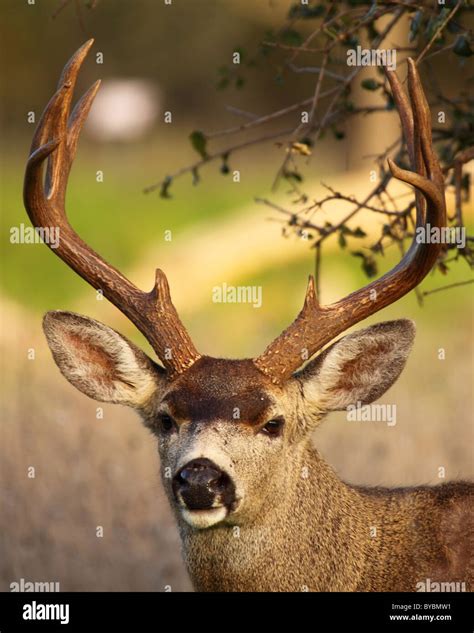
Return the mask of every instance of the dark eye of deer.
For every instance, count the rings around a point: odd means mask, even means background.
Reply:
[[[265,425],[262,430],[264,433],[270,436],[277,436],[281,435],[283,427],[284,419],[276,418],[268,421]]]
[[[160,418],[160,425],[162,430],[166,432],[169,432],[174,429],[175,425],[174,420],[168,415],[161,415]]]

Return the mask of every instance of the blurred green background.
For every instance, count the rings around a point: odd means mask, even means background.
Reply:
[[[229,105],[262,115],[312,95],[311,76],[290,75],[283,85],[273,81],[277,68],[263,66],[251,69],[244,89],[216,90],[219,69],[239,46],[252,51],[268,30],[281,26],[290,2],[237,0],[173,0],[171,7],[158,0],[100,0],[94,10],[83,10],[83,27],[71,3],[52,20],[60,1],[2,0],[0,29],[2,126],[1,159],[1,344],[2,378],[0,590],[21,577],[33,580],[59,580],[63,590],[160,590],[169,583],[176,589],[188,589],[174,525],[158,483],[155,447],[130,411],[107,406],[104,422],[95,420],[96,404],[75,391],[58,375],[41,334],[41,315],[48,309],[75,310],[108,323],[150,350],[137,331],[44,246],[10,243],[10,228],[28,222],[21,195],[24,166],[35,125],[27,122],[28,111],[38,117],[54,90],[61,69],[73,51],[92,35],[97,40],[78,81],[78,95],[97,79],[141,79],[156,90],[156,119],[142,136],[129,140],[106,140],[85,128],[70,178],[67,203],[71,224],[90,245],[145,290],[152,287],[155,266],[165,268],[178,309],[200,350],[213,355],[245,356],[258,354],[295,316],[302,304],[308,274],[314,270],[313,253],[302,239],[283,239],[277,214],[253,202],[256,195],[288,204],[284,185],[274,195],[270,188],[284,151],[273,142],[231,156],[230,167],[241,172],[240,184],[219,172],[219,162],[204,167],[197,187],[188,173],[173,184],[170,199],[143,193],[143,188],[198,158],[187,137],[194,130],[214,131],[245,121],[225,108]],[[399,406],[397,428],[349,427],[342,417],[333,416],[315,436],[318,446],[343,477],[355,483],[398,485],[438,482],[438,466],[446,466],[448,479],[472,476],[472,353],[472,293],[468,286],[430,295],[420,308],[413,293],[366,322],[404,317],[416,319],[418,339],[406,371],[388,397]],[[381,151],[398,132],[397,114],[393,112],[372,117],[369,128],[355,118],[342,144],[326,137],[315,151],[306,169],[309,190],[321,196],[321,180],[357,196],[371,187],[368,174],[374,163],[366,156],[375,144]],[[322,302],[333,301],[367,282],[356,258],[339,251],[335,242],[324,254]],[[212,303],[212,287],[223,284],[263,286],[263,305]],[[470,272],[463,261],[452,265],[448,278],[431,274],[423,284],[425,290],[467,279]],[[441,62],[439,73],[450,81],[454,95],[462,79]],[[398,260],[398,253],[388,251],[384,271]],[[107,526],[103,542],[94,536],[97,524]],[[36,480],[26,478],[30,465],[37,467]],[[466,215],[472,227],[472,202],[466,204]],[[164,111],[172,111],[173,124],[164,123]],[[94,63],[97,51],[103,52],[104,64]],[[96,182],[96,171],[104,172],[103,182]],[[163,238],[166,230],[173,232],[170,243]],[[446,351],[444,362],[439,360],[440,347]],[[27,360],[30,349],[35,351],[34,361]]]

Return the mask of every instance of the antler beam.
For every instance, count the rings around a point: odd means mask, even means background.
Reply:
[[[66,65],[60,78],[57,91],[48,104],[41,118],[34,136],[24,178],[24,204],[33,225],[38,228],[55,226],[59,228],[59,246],[52,251],[95,289],[100,289],[107,298],[136,325],[148,340],[172,378],[193,364],[200,356],[172,304],[166,275],[158,268],[154,288],[150,293],[143,292],[97,254],[75,233],[68,221],[65,209],[65,198],[69,173],[75,156],[80,133],[100,84],[99,80],[82,96],[71,114],[71,103],[78,73],[84,60],[94,41],[89,39],[72,57]],[[47,159],[46,179],[43,179],[43,165]]]
[[[346,329],[393,303],[417,286],[433,267],[443,245],[417,242],[416,234],[410,248],[398,265],[382,277],[333,304],[326,306],[319,305],[315,292],[314,279],[310,277],[304,305],[294,322],[276,338],[254,362],[258,368],[276,383],[283,382],[309,358]],[[417,226],[443,227],[446,222],[446,210],[444,194],[444,179],[432,145],[430,112],[414,61],[408,59],[408,78],[409,100],[405,93],[396,74],[388,71],[388,77],[399,113],[413,171],[403,170],[389,159],[389,165],[392,175],[416,188]]]

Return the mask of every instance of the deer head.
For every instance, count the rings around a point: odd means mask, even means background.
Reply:
[[[303,308],[293,323],[256,359],[234,360],[210,358],[197,352],[172,303],[165,273],[157,269],[154,288],[149,294],[140,290],[84,243],[69,225],[65,210],[66,186],[81,129],[100,83],[96,82],[69,113],[78,71],[92,44],[92,39],[76,52],[63,70],[57,91],[48,104],[35,133],[25,175],[24,203],[34,227],[59,226],[60,245],[53,251],[80,276],[106,296],[147,338],[162,364],[158,364],[123,336],[95,320],[69,312],[51,311],[44,317],[44,330],[55,361],[64,376],[79,390],[96,400],[134,407],[158,439],[164,486],[180,519],[193,528],[205,528],[218,523],[233,525],[249,520],[273,505],[286,491],[291,464],[297,464],[312,430],[327,412],[344,409],[355,402],[369,403],[382,395],[395,381],[402,370],[414,339],[414,323],[404,320],[382,323],[348,335],[324,348],[349,327],[384,308],[412,290],[432,270],[441,246],[414,242],[399,264],[384,276],[331,305],[320,306],[315,293],[314,280],[310,278]],[[444,180],[432,147],[429,111],[414,63],[408,60],[408,99],[394,73],[387,73],[401,119],[413,171],[405,171],[389,161],[392,175],[416,188],[417,226],[442,227],[445,223]]]

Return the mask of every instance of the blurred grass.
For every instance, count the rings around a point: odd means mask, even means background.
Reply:
[[[81,147],[71,173],[67,199],[68,216],[77,233],[115,267],[125,271],[138,262],[142,254],[154,243],[161,242],[160,248],[166,248],[164,230],[172,230],[173,238],[182,231],[201,221],[221,220],[238,211],[240,206],[250,201],[258,193],[263,177],[262,170],[256,170],[239,163],[241,183],[232,183],[230,175],[220,175],[218,162],[207,166],[202,175],[206,182],[194,186],[189,174],[175,181],[171,190],[172,198],[164,200],[157,193],[143,194],[143,187],[165,176],[168,169],[169,145],[174,143],[175,137],[171,135],[154,143],[150,142],[144,153],[143,147],[111,146],[95,148],[85,144]],[[23,174],[26,157],[13,150],[2,166],[1,209],[1,231],[4,236],[3,263],[8,262],[0,281],[0,288],[11,298],[34,310],[41,311],[55,305],[65,304],[85,291],[85,284],[42,244],[10,244],[10,227],[31,226],[22,201]],[[104,171],[104,181],[99,183],[96,179],[96,170]],[[161,147],[161,155],[156,161],[151,154]],[[181,131],[178,138],[182,142],[187,137]],[[155,261],[160,264],[160,251]],[[165,159],[163,147],[167,148]],[[189,161],[196,160],[192,154]]]
[[[180,146],[186,146],[186,136],[181,132],[150,140],[145,146],[94,146],[86,142],[80,149],[71,174],[67,200],[68,216],[77,233],[108,261],[124,272],[138,265],[143,254],[156,247],[156,265],[160,266],[160,254],[165,247],[164,232],[171,229],[174,239],[185,231],[192,237],[193,227],[221,222],[240,213],[242,207],[249,207],[262,190],[267,192],[272,180],[273,168],[271,161],[263,168],[256,168],[255,157],[236,157],[233,166],[241,171],[241,183],[232,183],[231,175],[221,176],[218,163],[207,166],[201,175],[204,181],[195,186],[189,174],[176,180],[171,187],[172,198],[164,200],[156,193],[144,195],[143,187],[164,176]],[[25,157],[16,149],[2,162],[1,229],[4,236],[0,288],[6,296],[37,312],[67,306],[89,290],[88,286],[43,245],[11,244],[9,239],[11,226],[31,226],[22,202],[22,182]],[[264,314],[264,332],[277,331],[293,313],[291,309],[302,301],[308,274],[313,273],[314,251],[300,242],[293,247],[298,251],[298,261],[281,267],[263,268],[251,279],[241,278],[242,285],[261,285],[264,289],[264,304],[257,310],[246,304],[214,304],[210,301],[194,317],[197,322],[207,322],[211,312],[218,310],[223,317],[221,328],[248,315]],[[349,254],[362,244],[354,241],[344,252],[335,246],[335,239],[324,252],[321,281],[323,302],[332,301],[368,282],[357,259]],[[467,286],[427,297],[427,306],[434,306],[439,317],[451,310],[462,310],[471,305],[471,288]],[[468,266],[461,260],[451,265],[446,277],[437,272],[429,276],[422,284],[422,291],[466,280],[471,275]],[[399,253],[391,249],[379,261],[381,275],[399,260]],[[397,313],[416,302],[412,294],[397,304]],[[282,238],[269,223],[277,249]],[[236,235],[235,239],[242,240],[242,258],[246,258],[245,236]],[[104,171],[104,183],[96,182],[97,169]],[[318,179],[324,179],[325,173],[318,164]],[[185,159],[194,160],[191,152]],[[270,210],[268,216],[277,217]]]
[[[202,340],[212,322],[212,337],[207,338],[206,352],[210,354],[236,356],[251,356],[260,350],[294,319],[302,306],[305,293],[307,276],[312,272],[312,263],[308,255],[308,259],[287,264],[280,269],[264,269],[256,276],[241,279],[238,284],[263,286],[263,306],[257,309],[248,304],[206,304],[193,317],[193,330]],[[414,292],[354,327],[366,327],[373,322],[401,318],[412,318],[427,336],[435,336],[440,338],[452,328],[454,319],[459,327],[469,329],[473,316],[472,287],[466,286],[443,291],[426,297],[423,305],[419,306]],[[328,253],[324,263],[322,289],[321,295],[323,304],[333,301],[367,284],[368,280],[358,266],[358,261],[350,257],[343,257],[335,251]],[[469,278],[469,271],[463,261],[455,264],[447,277],[435,274],[420,287],[426,290]],[[391,257],[386,260],[384,271],[397,260]]]

